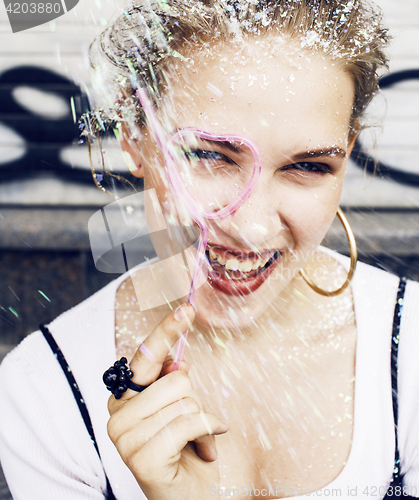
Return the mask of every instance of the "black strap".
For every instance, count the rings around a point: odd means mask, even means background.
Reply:
[[[384,499],[396,497],[409,497],[403,494],[403,487],[402,483],[403,477],[400,470],[400,461],[398,437],[398,352],[400,333],[401,318],[406,285],[406,278],[401,278],[399,283],[393,321],[391,349],[391,370],[392,392],[393,410],[395,433],[395,454],[393,474],[393,478],[386,495]]]
[[[72,391],[88,433],[93,444],[100,458],[100,452],[96,440],[91,420],[84,400],[73,374],[63,354],[49,330],[45,325],[40,325],[39,327],[46,340],[60,365],[66,377]],[[106,496],[106,500],[117,500],[113,492],[108,478],[105,471],[107,489]]]
[[[395,431],[395,454],[393,474],[393,478],[386,495],[383,500],[396,497],[413,498],[403,494],[402,481],[403,477],[400,471],[400,460],[398,442],[398,351],[402,310],[406,284],[406,278],[401,278],[399,284],[393,321],[391,351],[391,373],[392,389],[393,411]],[[74,377],[62,353],[48,329],[44,325],[40,325],[40,328],[60,364],[72,390],[88,432],[93,443],[100,457],[99,450],[95,439],[92,424],[86,406]],[[105,473],[107,485],[107,500],[116,500],[111,488],[109,481]],[[395,489],[400,486],[400,490]]]

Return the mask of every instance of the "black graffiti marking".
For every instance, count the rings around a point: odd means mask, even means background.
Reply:
[[[80,131],[74,120],[71,112],[59,119],[49,119],[33,113],[14,99],[13,90],[21,86],[29,87],[51,93],[61,97],[69,104],[72,97],[75,104],[76,120],[84,113],[90,110],[89,103],[87,97],[76,84],[64,77],[44,68],[33,66],[20,66],[7,71],[0,75],[0,122],[7,126],[25,140],[24,148],[25,154],[19,158],[6,163],[0,163],[0,182],[15,180],[38,178],[46,173],[65,180],[93,185],[92,175],[89,169],[73,167],[59,158],[61,150],[74,144],[79,138]],[[142,189],[142,182],[136,182],[138,189]]]
[[[60,160],[60,150],[73,144],[79,133],[78,127],[74,122],[71,112],[59,119],[49,119],[35,114],[18,103],[13,95],[13,89],[22,86],[26,86],[45,91],[50,92],[63,98],[69,103],[72,97],[77,105],[79,115],[88,109],[88,102],[78,86],[66,78],[47,69],[33,66],[20,66],[7,71],[0,75],[0,122],[9,127],[25,140],[25,155],[8,163],[0,164],[0,181],[39,177],[40,172],[56,172],[61,178],[81,182],[92,183],[92,178],[89,171],[79,168],[73,168]]]
[[[88,100],[79,87],[68,79],[47,69],[34,66],[19,66],[0,74],[0,121],[9,127],[26,140],[25,155],[8,163],[0,164],[0,182],[9,180],[35,178],[46,172],[51,172],[61,179],[84,183],[92,184],[92,178],[88,169],[74,168],[60,160],[60,150],[71,145],[79,137],[79,129],[74,123],[71,113],[60,119],[50,120],[31,113],[14,99],[13,89],[23,85],[50,92],[63,97],[68,103],[72,96],[76,106],[77,118],[89,110]],[[376,160],[365,151],[359,138],[355,142],[351,157],[355,165],[372,175],[376,172],[382,177],[404,185],[419,186],[419,174],[407,172]],[[382,89],[388,88],[400,82],[413,79],[419,79],[419,68],[392,73],[382,78],[379,83]]]
[[[61,150],[72,145],[80,139],[80,131],[78,126],[74,121],[71,111],[65,116],[59,119],[49,119],[33,113],[14,99],[13,90],[21,86],[29,87],[54,94],[62,98],[68,103],[73,97],[76,114],[76,122],[85,113],[90,111],[90,105],[87,97],[76,84],[65,77],[47,69],[35,66],[19,66],[6,71],[0,75],[0,122],[9,127],[25,140],[23,147],[25,151],[24,156],[6,163],[0,163],[0,182],[38,178],[47,174],[63,180],[94,185],[90,169],[73,167],[59,158]],[[133,183],[130,175],[130,181],[138,192],[144,188],[142,179],[136,179]],[[121,170],[113,173],[124,178],[125,172]],[[105,182],[115,182],[116,177],[112,177]],[[102,138],[112,133],[107,131]]]
[[[375,173],[382,177],[404,185],[419,186],[419,174],[404,171],[389,165],[384,162],[376,160],[365,152],[359,137],[356,140],[351,156],[351,158],[358,167],[364,170],[371,175]],[[403,81],[419,79],[419,69],[411,69],[392,73],[381,78],[380,83],[381,90],[387,88]]]

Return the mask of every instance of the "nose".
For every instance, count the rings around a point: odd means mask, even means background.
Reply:
[[[260,178],[256,186],[250,196],[245,201],[233,214],[218,221],[219,228],[237,241],[246,246],[262,248],[271,240],[280,234],[283,228],[279,211],[278,200],[272,188],[272,179],[264,179]]]

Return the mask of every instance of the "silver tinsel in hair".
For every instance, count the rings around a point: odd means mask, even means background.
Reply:
[[[377,70],[386,66],[387,60],[383,50],[389,39],[387,31],[382,25],[381,12],[366,0],[168,0],[136,0],[129,4],[92,45],[91,52],[92,65],[96,70],[96,76],[102,108],[109,109],[107,117],[111,122],[143,123],[142,111],[135,93],[138,87],[144,87],[152,101],[157,105],[167,90],[171,64],[175,64],[176,58],[185,59],[185,49],[196,49],[198,54],[210,42],[227,39],[239,45],[248,37],[269,34],[279,38],[296,41],[302,51],[320,51],[337,61],[348,72],[352,74],[355,84],[355,99],[352,125],[358,119],[378,88]]]

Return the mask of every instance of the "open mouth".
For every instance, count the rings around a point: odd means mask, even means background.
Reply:
[[[251,293],[261,286],[277,265],[282,255],[281,251],[277,250],[266,251],[259,253],[239,253],[223,247],[208,245],[206,251],[206,255],[209,266],[209,281],[213,287],[229,295],[245,295]]]

